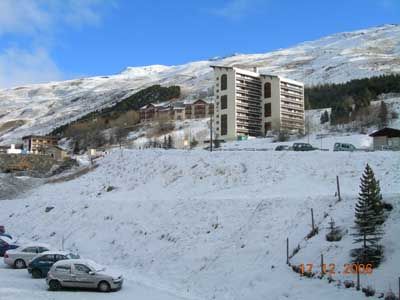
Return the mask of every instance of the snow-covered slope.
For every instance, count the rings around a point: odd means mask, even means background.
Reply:
[[[400,25],[386,25],[368,29],[332,35],[315,41],[306,42],[290,48],[262,54],[241,54],[228,57],[190,63],[174,66],[155,65],[151,66],[128,68],[120,74],[111,76],[97,77],[21,87],[0,91],[0,140],[1,144],[29,133],[43,133],[104,105],[108,105],[145,87],[154,84],[170,85],[175,84],[182,86],[184,93],[194,93],[207,90],[212,84],[212,71],[209,66],[213,64],[257,66],[263,72],[277,74],[300,80],[308,84],[313,84],[327,82],[341,82],[356,78],[366,77],[385,73],[400,72]]]
[[[301,241],[302,250],[292,261],[298,263],[317,263],[321,250],[326,254],[327,262],[339,264],[349,261],[349,251],[352,246],[350,236],[346,236],[343,242],[332,244],[323,239],[330,215],[341,225],[349,229],[353,222],[353,211],[358,191],[359,178],[367,162],[371,165],[381,183],[384,198],[396,206],[388,221],[384,238],[386,258],[381,267],[368,278],[362,278],[363,285],[370,284],[379,291],[387,291],[389,284],[394,287],[400,261],[399,233],[400,157],[396,152],[365,152],[343,153],[317,151],[308,153],[267,151],[263,152],[246,151],[230,152],[139,150],[115,150],[101,160],[96,170],[72,181],[45,185],[15,200],[0,201],[0,218],[19,239],[33,239],[59,246],[64,236],[66,248],[78,250],[82,255],[121,269],[127,277],[127,288],[135,280],[157,288],[171,291],[190,299],[264,300],[269,299],[363,299],[361,293],[336,287],[325,280],[301,279],[285,265],[285,238],[290,237],[291,250]],[[321,227],[321,234],[304,244],[303,238],[310,230],[309,208],[314,208],[316,223]],[[343,202],[336,204],[336,175],[340,176]],[[0,293],[9,291],[0,282]],[[50,212],[45,213],[46,206],[55,206]],[[35,289],[43,289],[44,285],[38,284]],[[255,141],[267,143],[267,138]],[[111,185],[112,191],[106,192]],[[0,267],[0,278],[3,271]]]

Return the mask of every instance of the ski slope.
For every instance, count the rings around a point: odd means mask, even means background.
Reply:
[[[33,239],[60,247],[63,236],[66,248],[79,252],[83,256],[120,269],[128,279],[124,290],[111,296],[115,299],[134,297],[136,283],[186,299],[250,299],[254,300],[275,299],[364,299],[361,293],[330,284],[325,280],[301,278],[285,265],[286,237],[290,238],[292,250],[300,242],[301,251],[292,259],[292,263],[317,263],[322,251],[328,261],[339,265],[349,261],[349,252],[352,246],[350,236],[335,244],[326,242],[324,238],[331,215],[342,226],[350,230],[353,222],[353,211],[358,191],[359,180],[366,163],[370,164],[381,184],[384,199],[395,206],[386,225],[384,240],[386,257],[380,268],[367,278],[362,278],[362,284],[371,284],[378,292],[386,292],[390,286],[395,288],[400,260],[400,241],[396,238],[400,230],[400,172],[400,158],[397,152],[360,152],[348,153],[326,152],[224,151],[211,153],[201,150],[122,150],[113,150],[98,162],[99,166],[94,171],[74,180],[55,184],[46,184],[12,200],[0,201],[0,219],[19,240]],[[43,282],[32,283],[20,278],[24,284],[23,296],[19,297],[15,289],[10,299],[41,299],[52,296],[44,290]],[[308,241],[302,240],[310,230],[310,208],[314,209],[316,222],[321,229],[321,234]],[[3,281],[13,270],[5,270],[0,266],[0,294],[10,293],[9,283]],[[343,202],[336,203],[336,174],[340,177]],[[92,299],[93,293],[82,292],[79,299]],[[263,149],[271,145],[267,139],[260,139],[253,142],[264,143]],[[60,299],[72,299],[75,294],[61,293]],[[45,213],[46,206],[55,206],[50,212]],[[111,185],[112,191],[106,192]]]

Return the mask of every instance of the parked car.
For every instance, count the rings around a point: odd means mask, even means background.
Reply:
[[[46,244],[33,243],[22,246],[15,249],[9,250],[4,254],[4,262],[8,265],[18,269],[26,268],[31,260],[38,254],[49,250],[52,248]]]
[[[32,274],[32,278],[42,278],[46,277],[49,271],[54,264],[55,263],[61,260],[76,259],[80,259],[79,255],[71,253],[67,251],[46,251],[34,257],[28,265],[28,273]]]
[[[15,241],[6,236],[0,236],[0,257],[3,257],[6,252],[6,251],[18,248],[19,247]]]
[[[58,290],[64,287],[77,288],[97,289],[102,292],[108,292],[112,290],[117,290],[121,288],[123,283],[123,277],[121,274],[113,272],[105,267],[98,264],[90,260],[78,259],[72,259],[70,260],[64,260],[56,262],[49,271],[46,280],[50,290]]]
[[[2,236],[6,237],[10,239],[12,239],[12,236],[6,233],[0,233],[0,238]]]
[[[333,151],[355,151],[357,150],[355,146],[351,144],[347,143],[335,143],[333,149]]]
[[[309,151],[316,150],[318,149],[314,147],[310,144],[306,143],[294,143],[292,147],[293,150],[296,151]]]
[[[278,145],[275,149],[275,151],[287,151],[291,150],[291,147],[287,145]]]
[[[12,239],[12,236],[6,233],[5,228],[5,226],[4,225],[0,225],[0,236],[4,236],[10,238],[8,239]]]

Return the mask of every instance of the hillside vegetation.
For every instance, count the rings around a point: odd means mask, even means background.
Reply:
[[[375,125],[384,126],[392,116],[386,107],[381,107],[379,111],[373,111],[370,107],[371,101],[383,94],[396,93],[400,93],[400,75],[394,74],[353,80],[340,84],[324,84],[306,88],[305,91],[306,106],[310,109],[332,108],[330,118],[327,114],[323,121],[331,121],[331,124],[343,124],[352,121],[359,121],[360,125],[368,126]]]
[[[74,151],[78,152],[89,147],[98,147],[103,146],[107,143],[117,143],[131,131],[135,128],[139,121],[139,115],[138,111],[140,107],[150,103],[165,101],[180,97],[180,86],[163,87],[159,85],[154,85],[138,92],[126,98],[112,106],[96,111],[91,112],[82,117],[77,120],[54,129],[50,134],[63,138],[72,139]],[[106,136],[103,132],[109,129],[111,131]]]

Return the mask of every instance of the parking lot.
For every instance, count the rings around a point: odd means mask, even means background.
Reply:
[[[186,299],[178,297],[167,292],[158,290],[151,287],[142,285],[126,278],[125,280],[123,288],[119,291],[108,293],[100,293],[96,291],[86,291],[64,290],[56,292],[48,291],[45,279],[32,279],[26,269],[19,270],[13,269],[5,265],[2,258],[0,260],[0,296],[1,300],[8,300],[57,299],[64,300],[75,299],[83,300],[112,299],[129,299],[152,300],[181,300]]]

